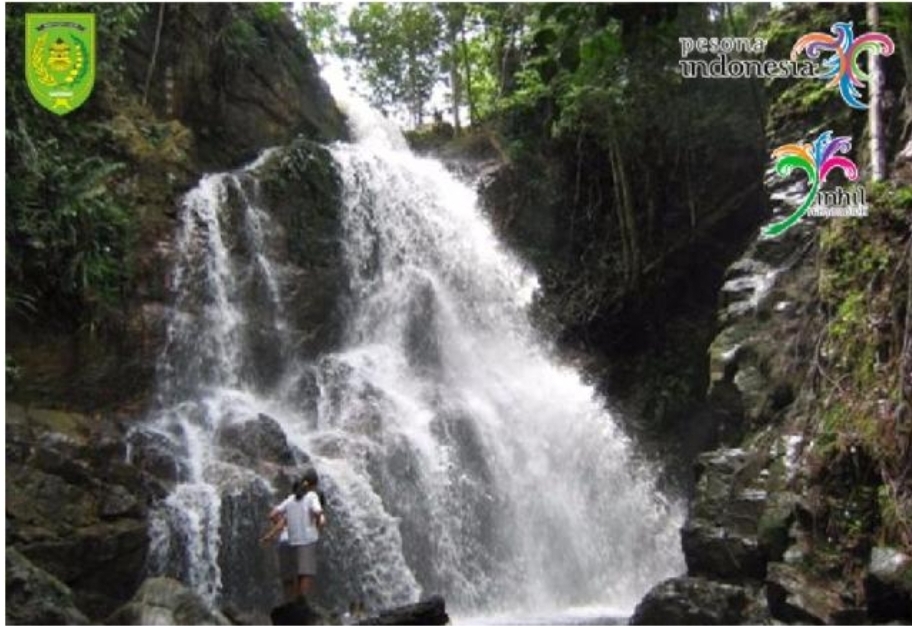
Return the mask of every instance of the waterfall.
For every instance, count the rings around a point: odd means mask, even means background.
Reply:
[[[653,583],[684,570],[678,535],[684,511],[657,491],[653,470],[637,458],[632,445],[593,388],[535,332],[527,316],[537,284],[535,275],[498,241],[471,186],[457,179],[437,161],[413,156],[396,128],[362,105],[348,105],[355,141],[330,147],[343,185],[339,220],[347,285],[343,341],[338,348],[308,360],[295,353],[295,330],[285,294],[294,286],[294,268],[273,251],[283,234],[260,197],[258,170],[278,153],[272,150],[242,171],[206,176],[184,199],[172,283],[175,299],[160,367],[158,404],[142,429],[165,444],[178,466],[176,487],[154,512],[151,571],[179,576],[212,602],[223,600],[266,609],[278,594],[267,552],[256,544],[256,527],[283,494],[276,492],[262,464],[242,462],[221,447],[221,432],[266,414],[279,424],[299,463],[315,465],[329,501],[330,525],[321,543],[320,599],[339,607],[357,597],[376,608],[416,600],[424,593],[442,593],[456,615],[517,610],[547,612],[597,603],[628,611]]]

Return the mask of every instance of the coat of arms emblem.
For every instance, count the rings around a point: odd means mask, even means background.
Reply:
[[[70,113],[85,102],[93,89],[95,78],[95,16],[91,14],[26,14],[26,44],[25,65],[27,82],[32,95],[42,106],[59,115]]]

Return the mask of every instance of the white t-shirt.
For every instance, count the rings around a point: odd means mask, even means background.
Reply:
[[[319,497],[315,491],[308,491],[301,500],[296,500],[292,494],[275,508],[276,512],[284,514],[286,518],[286,528],[289,545],[306,545],[316,542],[320,536],[316,523],[316,519],[323,511],[319,501]]]

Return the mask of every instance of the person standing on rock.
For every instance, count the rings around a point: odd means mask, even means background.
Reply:
[[[294,600],[297,595],[297,567],[295,550],[288,544],[288,533],[285,515],[273,516],[274,510],[270,515],[270,519],[273,525],[259,540],[266,545],[278,537],[277,552],[280,577],[282,584],[284,599],[287,603]],[[294,481],[289,497],[292,497],[298,488],[298,482]]]
[[[326,517],[317,491],[318,477],[315,468],[308,468],[299,482],[295,484],[294,493],[273,509],[269,516],[276,526],[284,519],[291,559],[297,576],[297,595],[302,598],[311,594],[317,567],[317,554],[316,549],[320,531],[326,525]]]

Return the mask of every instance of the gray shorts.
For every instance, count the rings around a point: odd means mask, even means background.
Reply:
[[[290,545],[284,543],[280,545],[279,552],[280,571],[282,580],[292,580],[299,576],[315,576],[317,568],[317,560],[316,543],[304,545]]]

